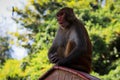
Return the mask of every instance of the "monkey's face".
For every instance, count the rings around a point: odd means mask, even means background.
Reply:
[[[58,13],[57,16],[57,20],[62,29],[64,29],[68,27],[69,23],[65,18],[66,15],[64,11],[63,13],[62,11]]]

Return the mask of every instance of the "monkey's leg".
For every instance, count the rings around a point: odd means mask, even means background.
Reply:
[[[75,43],[72,41],[68,41],[68,43],[67,43],[64,55],[65,57],[69,56],[70,52],[72,51],[75,46]]]

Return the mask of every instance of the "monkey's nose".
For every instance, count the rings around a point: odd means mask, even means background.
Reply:
[[[61,19],[61,17],[57,17],[57,20],[60,21]]]

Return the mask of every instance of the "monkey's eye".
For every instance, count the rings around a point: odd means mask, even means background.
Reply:
[[[57,17],[64,15],[64,12],[61,12],[57,14]]]
[[[63,15],[65,13],[63,12],[62,12],[58,15]]]

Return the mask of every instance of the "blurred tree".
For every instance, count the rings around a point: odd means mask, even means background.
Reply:
[[[14,20],[29,29],[32,30],[33,33],[30,35],[29,36],[34,39],[34,44],[30,47],[31,51],[31,53],[36,53],[45,48],[48,48],[51,44],[56,32],[57,24],[55,18],[55,14],[57,10],[58,9],[62,7],[67,6],[74,8],[75,11],[78,18],[80,18],[84,23],[85,24],[91,38],[91,40],[93,44],[93,70],[101,75],[107,74],[109,73],[111,69],[115,69],[117,66],[116,64],[113,68],[112,63],[120,58],[119,47],[119,35],[117,37],[115,33],[120,34],[120,23],[119,17],[120,19],[120,13],[119,8],[120,10],[120,4],[119,6],[120,1],[118,0],[94,0],[86,0],[88,1],[80,0],[70,0],[66,1],[60,0],[45,0],[47,1],[41,0],[30,0],[28,5],[22,10],[15,8],[15,12],[19,15],[19,18],[15,17]],[[103,4],[102,1],[105,1],[105,3],[103,7],[101,5]],[[33,58],[35,57],[31,56],[29,56]],[[25,46],[28,47],[28,46],[29,45]]]
[[[9,51],[9,47],[8,44],[9,46],[8,39],[7,37],[2,38],[4,37],[0,37],[0,65],[4,63],[7,58],[9,57],[7,53],[8,49]]]
[[[39,49],[43,49],[45,47],[49,47],[47,46],[50,40],[50,42],[52,41],[50,37],[54,35],[55,35],[55,27],[51,28],[53,27],[50,28],[51,24],[48,23],[52,23],[52,21],[55,21],[55,17],[54,19],[55,15],[54,17],[56,11],[60,6],[61,8],[62,3],[58,3],[58,1],[40,1],[38,0],[34,1],[30,0],[29,4],[26,6],[24,10],[19,10],[16,6],[14,9],[16,13],[20,16],[19,18],[15,17],[13,19],[17,22],[22,23],[20,24],[27,28],[31,30],[33,33],[30,35],[28,36],[33,39],[34,39],[35,43],[30,47],[29,46],[29,45],[26,46],[28,49],[29,47],[31,51],[30,53],[34,53],[38,51]],[[47,22],[48,19],[51,20],[51,22]],[[46,46],[43,45],[47,44],[46,45]]]

